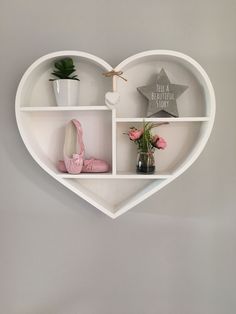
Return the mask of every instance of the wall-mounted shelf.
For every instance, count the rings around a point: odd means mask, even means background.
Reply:
[[[116,67],[114,71],[123,71],[128,83],[118,79],[115,84],[120,95],[120,102],[112,109],[106,107],[104,99],[105,93],[112,90],[112,81],[103,76],[102,72],[111,71],[112,67],[100,58],[83,52],[71,51],[56,52],[45,56],[37,60],[25,73],[19,85],[16,98],[16,117],[20,133],[25,144],[31,155],[42,168],[63,185],[92,204],[110,217],[115,218],[122,214],[169,183],[186,170],[196,159],[204,148],[213,126],[215,110],[215,101],[213,88],[207,75],[198,63],[189,57],[177,52],[160,50],[144,52],[131,57],[122,62]],[[56,166],[57,161],[63,157],[62,152],[65,126],[73,118],[77,119],[82,123],[86,153],[86,158],[94,157],[105,160],[111,165],[111,171],[107,173],[83,173],[76,175],[64,173],[58,173]],[[165,68],[172,82],[180,82],[190,87],[177,101],[180,118],[169,117],[161,118],[145,118],[147,106],[145,100],[137,91],[137,87],[148,84],[154,78],[161,68]],[[154,122],[169,122],[160,126],[157,131],[159,135],[165,137],[168,143],[168,150],[156,152],[156,164],[157,172],[151,175],[139,174],[135,173],[136,148],[123,133],[126,133],[130,126],[141,126],[144,120]],[[70,107],[60,107],[56,106],[52,87],[49,81],[51,69],[55,60],[68,55],[73,58],[80,80],[80,106]]]

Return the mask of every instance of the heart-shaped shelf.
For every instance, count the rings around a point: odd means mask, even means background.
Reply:
[[[42,57],[32,64],[23,76],[18,88],[16,98],[16,117],[19,130],[26,147],[36,162],[51,176],[72,191],[112,218],[118,217],[168,184],[190,167],[200,154],[205,146],[213,126],[215,111],[215,99],[213,87],[206,73],[198,63],[191,58],[181,53],[163,50],[155,50],[137,54],[128,58],[118,65],[114,70],[123,72],[128,82],[113,77],[113,90],[115,84],[116,92],[112,94],[112,83],[110,79],[104,77],[101,73],[113,70],[111,66],[102,59],[87,53],[75,51],[65,51],[52,53]],[[106,160],[112,166],[111,172],[102,174],[90,173],[83,173],[76,175],[59,173],[56,167],[57,161],[63,157],[63,146],[65,126],[73,118],[78,119],[82,124],[87,157],[95,156],[97,158]],[[145,118],[147,109],[147,102],[137,91],[137,87],[150,84],[163,67],[172,83],[187,85],[188,89],[178,100],[179,117]],[[169,125],[161,125],[158,129],[158,134],[166,138],[168,143],[168,149],[156,153],[156,160],[157,172],[151,175],[137,174],[135,162],[137,153],[136,148],[123,134],[132,126],[140,126],[144,119],[148,121],[159,122],[169,122]],[[48,80],[55,60],[67,56],[72,57],[76,66],[79,70],[80,86],[79,106],[73,107],[56,107],[52,86]]]

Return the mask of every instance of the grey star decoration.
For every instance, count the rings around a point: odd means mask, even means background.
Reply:
[[[188,86],[182,85],[172,84],[169,79],[163,67],[158,75],[156,83],[149,85],[136,88],[148,101],[147,117],[163,117],[170,116],[177,117],[179,116],[178,111],[176,99],[188,88]]]

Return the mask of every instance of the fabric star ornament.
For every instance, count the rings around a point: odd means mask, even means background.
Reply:
[[[149,85],[138,87],[137,90],[148,100],[148,104],[147,117],[163,117],[168,116],[177,117],[179,116],[178,111],[176,99],[188,88],[188,86],[176,84],[172,84],[169,79],[163,67],[158,75],[156,83]]]

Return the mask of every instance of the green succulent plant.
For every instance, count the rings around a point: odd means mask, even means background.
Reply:
[[[64,79],[79,80],[77,77],[77,75],[71,75],[76,71],[72,58],[67,57],[56,61],[54,64],[55,68],[51,74],[57,78],[49,79],[49,81],[53,81],[59,79]]]

